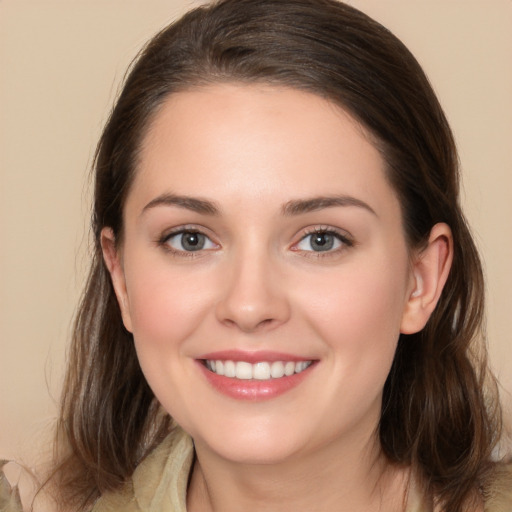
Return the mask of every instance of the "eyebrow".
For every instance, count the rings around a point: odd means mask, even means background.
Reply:
[[[286,216],[295,216],[328,208],[337,207],[357,207],[362,208],[377,216],[376,212],[365,202],[352,196],[340,195],[335,196],[322,196],[305,199],[291,200],[284,204],[282,208],[282,214]],[[214,202],[204,199],[187,196],[178,195],[170,193],[165,193],[153,199],[143,208],[142,213],[159,206],[175,206],[193,211],[200,214],[215,215],[220,215],[220,209]]]
[[[299,215],[320,210],[322,209],[334,207],[358,207],[366,210],[378,217],[377,213],[365,202],[352,196],[340,195],[334,196],[326,196],[314,197],[309,199],[291,200],[284,205],[282,209],[282,213],[287,216]]]
[[[176,195],[171,193],[167,193],[159,196],[150,201],[142,210],[142,214],[151,209],[160,206],[175,206],[193,211],[200,214],[214,215],[218,215],[220,211],[219,207],[214,204],[213,202],[203,199],[186,196]]]

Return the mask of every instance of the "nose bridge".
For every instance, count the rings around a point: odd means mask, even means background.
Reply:
[[[230,326],[236,326],[244,332],[249,332],[274,327],[286,321],[289,316],[289,307],[286,291],[280,284],[279,262],[270,249],[256,239],[241,245],[233,251],[227,263],[228,267],[222,295],[217,306],[217,318],[223,323]]]

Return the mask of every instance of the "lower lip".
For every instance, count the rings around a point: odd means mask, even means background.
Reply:
[[[308,377],[316,362],[314,362],[307,368],[301,372],[287,377],[265,380],[259,380],[255,379],[247,380],[231,378],[219,375],[207,369],[204,365],[202,361],[196,361],[209,383],[219,392],[229,397],[240,400],[259,401],[271,399],[280,396],[299,385],[302,381]]]

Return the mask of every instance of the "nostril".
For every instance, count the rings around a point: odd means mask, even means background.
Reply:
[[[255,321],[246,320],[244,321],[240,319],[238,321],[228,318],[223,320],[224,324],[229,327],[236,327],[244,332],[252,332],[256,331],[270,327],[275,323],[275,319],[271,318],[264,319],[260,321],[255,320]]]

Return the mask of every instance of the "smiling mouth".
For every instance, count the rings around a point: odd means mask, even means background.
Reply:
[[[309,367],[314,361],[308,360],[295,362],[293,361],[276,361],[270,362],[262,361],[254,364],[244,361],[220,360],[209,360],[203,360],[203,363],[208,370],[218,375],[230,378],[242,380],[264,380],[277,379],[290,376],[301,373]]]

